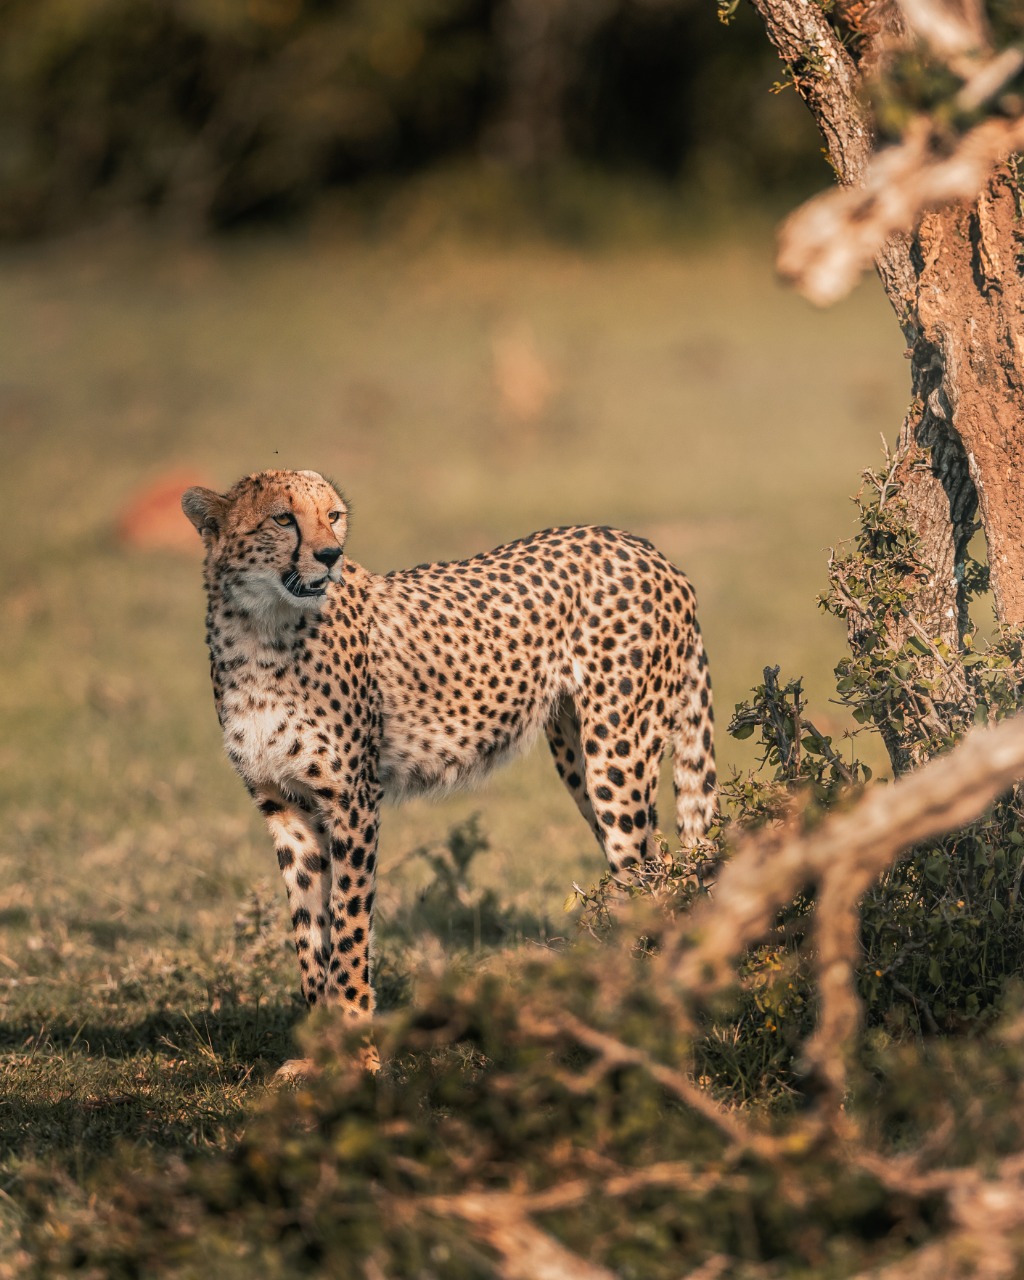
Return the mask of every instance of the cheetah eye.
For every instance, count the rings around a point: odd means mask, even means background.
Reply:
[[[328,519],[331,524],[335,524],[341,517],[343,513],[339,510],[328,512]]]
[[[281,513],[271,516],[275,523],[282,527],[286,527],[294,523],[294,516],[290,513]]]

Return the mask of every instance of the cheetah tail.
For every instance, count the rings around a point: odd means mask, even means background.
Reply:
[[[717,815],[716,777],[713,738],[713,718],[710,680],[699,632],[696,637],[694,662],[688,674],[687,687],[682,691],[677,705],[672,739],[677,831],[683,846],[692,845],[702,837]]]

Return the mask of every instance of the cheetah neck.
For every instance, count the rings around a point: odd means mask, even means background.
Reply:
[[[269,587],[267,583],[230,571],[221,571],[207,564],[206,586],[208,601],[208,610],[236,623],[236,627],[250,632],[257,643],[273,645],[278,639],[290,637],[300,620],[317,621],[320,610],[320,601],[290,597]]]
[[[212,582],[208,590],[207,635],[216,702],[223,722],[226,702],[232,704],[236,711],[260,705],[272,694],[279,694],[284,680],[293,666],[292,655],[304,643],[311,624],[319,620],[319,615],[285,607],[250,609],[239,605],[231,592]]]

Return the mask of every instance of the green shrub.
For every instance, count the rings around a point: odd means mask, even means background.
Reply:
[[[441,156],[469,138],[485,71],[484,37],[477,0],[405,0],[400,4],[304,4],[299,0],[224,0],[220,3],[137,3],[133,0],[98,0],[71,6],[52,0],[24,0],[6,7],[0,26],[0,235],[43,230],[124,209],[165,208],[171,217],[193,227],[227,225],[240,217],[301,207],[325,184],[347,174],[394,170],[412,155]]]
[[[720,1124],[689,1106],[677,1082],[688,1051],[673,1014],[645,982],[644,963],[582,947],[555,962],[525,964],[512,979],[491,974],[422,991],[415,1010],[392,1015],[379,1028],[388,1067],[378,1080],[338,1069],[350,1047],[337,1024],[320,1018],[306,1038],[324,1071],[309,1086],[267,1097],[236,1148],[183,1162],[164,1159],[111,1160],[80,1189],[38,1171],[28,1179],[23,1240],[37,1275],[195,1275],[212,1266],[226,1277],[320,1275],[343,1264],[355,1275],[478,1277],[495,1275],[495,1241],[472,1206],[497,1215],[520,1212],[566,1248],[621,1277],[674,1278],[717,1257],[728,1276],[840,1278],[898,1257],[949,1228],[947,1182],[909,1179],[898,1151],[928,1142],[917,1171],[923,1174],[1019,1151],[1024,1138],[1017,1098],[1024,1076],[1024,1052],[1016,1025],[982,1044],[960,1039],[875,1048],[848,1109],[866,1128],[860,1144],[802,1130],[789,1114],[753,1128],[726,1112]]]

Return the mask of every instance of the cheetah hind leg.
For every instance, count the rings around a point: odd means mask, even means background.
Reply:
[[[600,826],[587,790],[579,721],[572,701],[568,698],[561,698],[544,728],[557,772],[603,849],[604,843]]]
[[[584,730],[575,704],[563,698],[545,729],[559,773],[595,835],[614,875],[619,878],[639,863],[658,856],[660,850],[654,835],[657,822],[654,800],[657,784],[657,767],[660,756],[650,741],[640,745],[638,758],[645,760],[642,769],[622,768],[588,759],[583,747]],[[595,808],[595,798],[601,806],[600,814]]]
[[[701,675],[681,692],[670,734],[673,760],[673,780],[676,803],[676,826],[681,843],[685,846],[693,845],[702,838],[718,814],[713,736],[713,713],[710,700],[710,687],[705,667]]]

